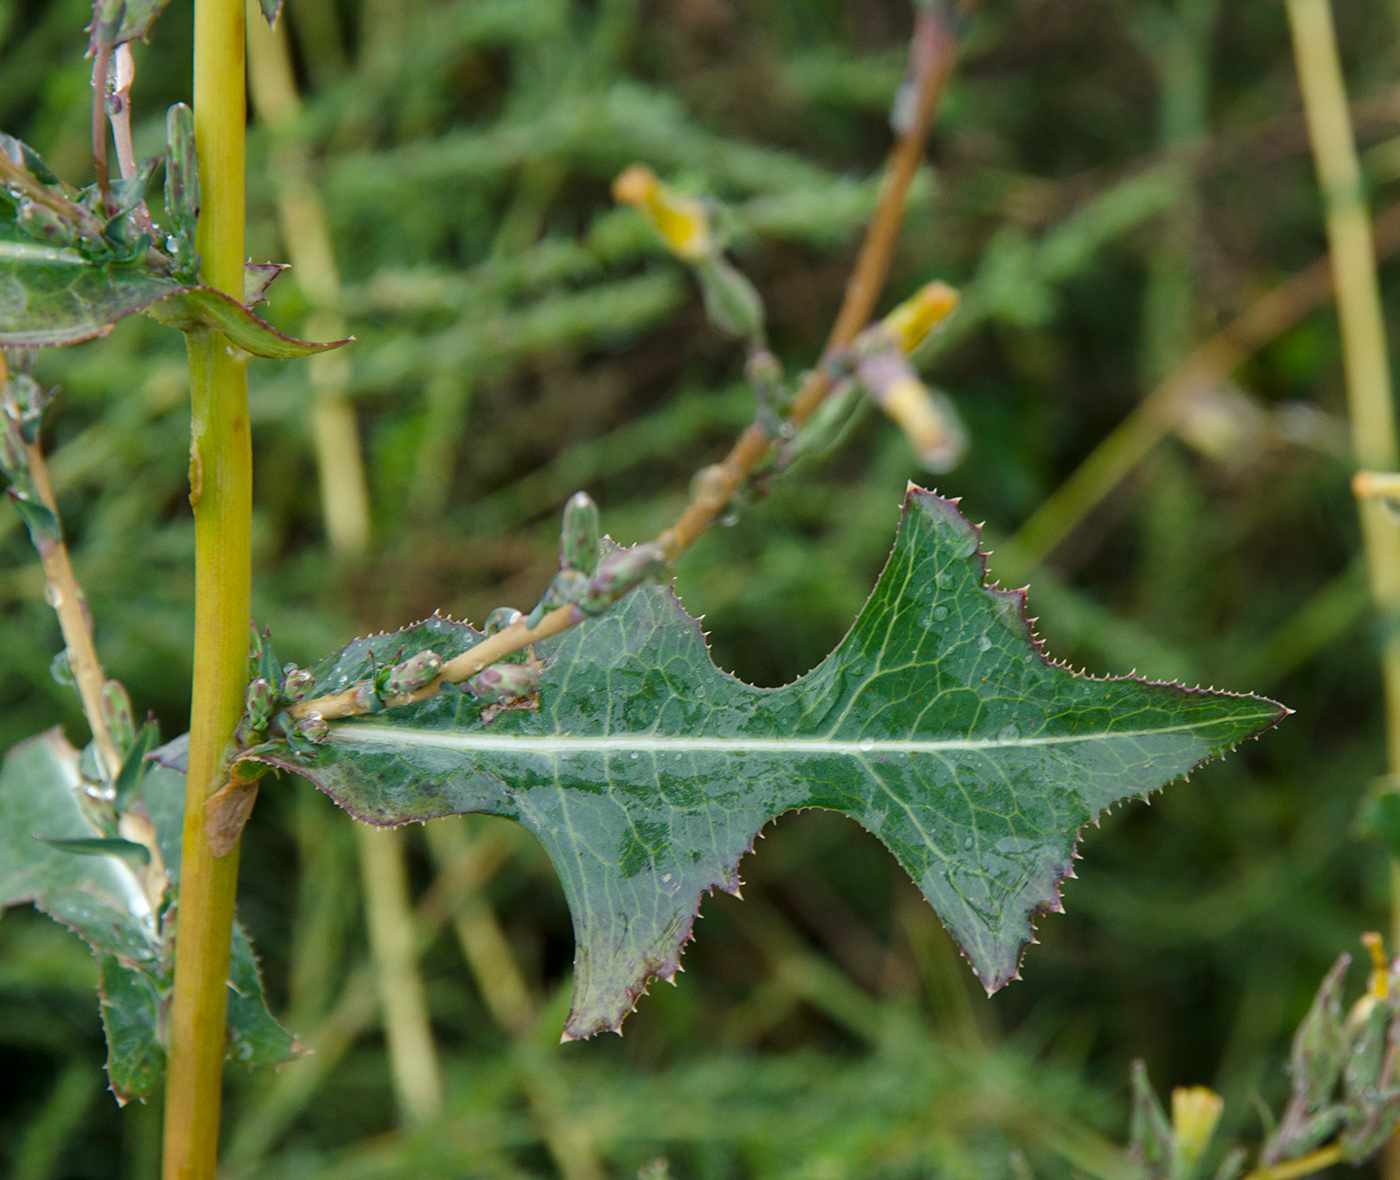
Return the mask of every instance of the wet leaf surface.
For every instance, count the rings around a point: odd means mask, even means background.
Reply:
[[[916,882],[990,990],[1015,977],[1036,913],[1060,909],[1059,884],[1069,873],[1080,829],[1116,801],[1143,796],[1277,721],[1285,710],[1265,699],[1122,678],[1096,680],[1047,661],[1025,619],[1023,594],[987,587],[977,532],[949,501],[911,487],[893,553],[863,611],[836,651],[805,677],[779,689],[754,689],[714,667],[699,627],[667,589],[643,586],[611,612],[537,648],[546,661],[537,710],[506,711],[484,723],[475,697],[455,690],[419,704],[332,723],[328,742],[299,752],[280,742],[259,746],[253,757],[307,775],[351,813],[381,825],[467,812],[507,815],[537,835],[558,872],[572,912],[577,945],[574,1003],[565,1034],[578,1037],[617,1027],[651,977],[671,978],[706,891],[737,891],[739,863],[766,822],[794,808],[819,807],[844,812],[882,840]],[[436,617],[405,631],[357,641],[314,668],[319,693],[339,690],[390,660],[430,647],[446,660],[481,639],[465,625]]]
[[[0,908],[28,902],[83,937],[99,960],[101,1012],[109,1048],[108,1071],[113,1092],[122,1102],[147,1094],[163,1075],[165,1056],[160,1017],[172,985],[173,941],[169,910],[151,901],[138,865],[121,856],[74,852],[45,841],[78,840],[95,845],[100,838],[80,800],[86,789],[79,773],[79,754],[57,730],[51,730],[12,749],[0,769]],[[234,927],[229,1000],[229,1059],[250,1065],[280,1065],[300,1055],[302,1049],[268,1012],[255,956],[244,929]],[[140,808],[150,820],[172,881],[177,882],[179,829],[184,786],[181,774],[155,765],[145,774]]]

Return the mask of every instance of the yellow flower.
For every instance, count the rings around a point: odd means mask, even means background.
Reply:
[[[678,193],[661,183],[653,171],[644,164],[633,164],[615,179],[612,188],[615,199],[638,209],[648,217],[672,252],[685,261],[698,262],[714,255],[716,246],[705,205],[698,199]]]
[[[895,339],[904,353],[912,353],[923,341],[934,327],[947,318],[958,305],[960,297],[956,290],[942,281],[934,281],[927,284],[888,314],[883,321],[883,326]]]
[[[1373,967],[1369,983],[1368,994],[1376,999],[1387,999],[1389,966],[1386,957],[1382,936],[1374,932],[1368,932],[1361,935],[1361,941],[1369,951]]]
[[[1223,1110],[1223,1100],[1220,1095],[1203,1086],[1177,1087],[1173,1090],[1171,1103],[1174,1152],[1183,1166],[1180,1172],[1187,1173],[1204,1152],[1211,1140]]]

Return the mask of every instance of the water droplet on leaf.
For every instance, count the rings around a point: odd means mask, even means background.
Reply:
[[[991,649],[992,642],[988,636],[982,634],[977,641],[977,646],[980,651],[985,652]]]
[[[948,614],[948,607],[940,605],[935,607],[932,612],[932,618],[936,620],[942,620],[946,618]]]

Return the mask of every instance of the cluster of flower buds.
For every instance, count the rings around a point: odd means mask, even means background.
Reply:
[[[293,664],[278,665],[268,634],[251,627],[249,657],[250,682],[245,697],[245,711],[235,732],[235,741],[244,748],[258,744],[273,734],[285,736],[294,747],[302,750],[324,741],[328,733],[327,723],[318,715],[295,720],[287,710],[291,706],[312,696],[317,685],[314,674]]]
[[[618,201],[638,209],[651,223],[669,251],[694,267],[710,322],[726,334],[761,345],[764,333],[765,315],[761,298],[751,282],[724,257],[725,236],[716,231],[711,211],[703,200],[676,191],[661,182],[649,167],[635,163],[614,179],[613,194]]]
[[[669,568],[664,549],[656,543],[643,543],[627,549],[614,549],[604,555],[599,537],[598,509],[587,493],[579,492],[570,497],[565,509],[560,545],[560,571],[524,622],[527,627],[535,628],[547,612],[570,604],[589,617],[604,613],[614,602],[644,581],[661,579]],[[487,620],[487,633],[491,635],[492,619],[506,618],[499,610]]]
[[[1390,1138],[1400,1121],[1400,997],[1396,996],[1397,965],[1387,961],[1379,934],[1366,934],[1362,940],[1370,952],[1372,967],[1367,992],[1347,1010],[1341,1002],[1350,956],[1342,955],[1323,981],[1294,1038],[1288,1068],[1292,1083],[1289,1102],[1259,1152],[1260,1173],[1303,1175],[1322,1166],[1322,1159],[1339,1157],[1356,1166],[1375,1154]],[[1201,1086],[1174,1090],[1169,1122],[1148,1082],[1142,1062],[1134,1065],[1134,1092],[1129,1154],[1146,1180],[1196,1180],[1224,1107],[1220,1096]],[[1227,1154],[1215,1173],[1216,1180],[1234,1180],[1243,1170],[1244,1152],[1238,1148]],[[1306,1167],[1317,1152],[1323,1153],[1315,1167]]]
[[[1293,1082],[1289,1103],[1260,1155],[1266,1165],[1297,1158],[1314,1150],[1336,1135],[1345,1158],[1354,1165],[1369,1157],[1388,1140],[1400,1119],[1400,1000],[1396,965],[1387,962],[1379,934],[1363,935],[1373,963],[1367,992],[1344,1013],[1341,997],[1349,956],[1342,956],[1322,984],[1309,1011],[1295,1035],[1288,1068]]]
[[[1128,1154],[1137,1165],[1145,1180],[1198,1180],[1205,1153],[1213,1138],[1223,1110],[1223,1099],[1205,1086],[1179,1087],[1172,1091],[1170,1122],[1164,1112],[1149,1082],[1144,1064],[1138,1060],[1133,1067],[1133,1097]],[[1235,1180],[1244,1167],[1243,1151],[1231,1151],[1215,1174],[1215,1180]]]

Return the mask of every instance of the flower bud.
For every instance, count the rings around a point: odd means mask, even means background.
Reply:
[[[703,296],[707,317],[716,328],[732,337],[761,341],[765,324],[765,311],[760,295],[750,280],[717,253],[698,260],[695,265]]]
[[[426,686],[439,676],[442,666],[442,659],[432,650],[425,650],[391,668],[384,682],[385,695],[395,695],[414,692]]]
[[[562,606],[579,602],[588,594],[589,582],[588,576],[576,569],[564,569],[557,574],[535,607],[525,619],[526,627],[535,628],[547,612]]]
[[[25,444],[32,445],[37,444],[43,412],[52,398],[52,393],[46,391],[27,373],[12,372],[7,391],[13,402],[12,414],[17,414],[18,428]]]
[[[1193,1174],[1197,1163],[1209,1145],[1221,1116],[1224,1103],[1220,1095],[1203,1086],[1177,1087],[1172,1093],[1173,1175],[1185,1179]]]
[[[903,355],[890,349],[879,349],[857,358],[857,374],[867,393],[903,430],[922,466],[931,472],[942,473],[951,470],[961,458],[966,448],[966,434],[949,399],[944,395],[925,387]]]
[[[588,585],[588,593],[579,605],[586,614],[599,614],[606,610],[611,604],[645,580],[659,579],[665,575],[669,567],[664,548],[655,542],[647,542],[610,554],[603,558]]]
[[[1144,1063],[1140,1060],[1133,1062],[1132,1079],[1133,1093],[1128,1153],[1148,1176],[1160,1176],[1166,1172],[1172,1149],[1172,1131],[1148,1077]]]
[[[265,728],[274,711],[276,703],[276,695],[271,684],[267,679],[260,677],[250,682],[245,696],[246,714],[254,731],[260,731]]]
[[[575,493],[565,505],[560,544],[560,569],[579,571],[590,576],[597,567],[599,540],[599,515],[597,506],[587,494],[581,491]]]
[[[329,732],[329,725],[320,715],[313,715],[302,720],[296,725],[297,735],[314,744],[322,744],[327,740]]]
[[[707,210],[701,200],[678,193],[661,183],[652,169],[642,164],[634,164],[618,176],[613,183],[613,194],[616,200],[639,209],[651,222],[670,251],[687,262],[696,262],[714,255],[717,249]]]
[[[895,341],[899,348],[907,355],[916,350],[933,328],[946,319],[958,305],[961,297],[956,290],[942,281],[933,281],[920,288],[915,294],[892,310],[884,319],[881,326]]]
[[[311,694],[315,684],[315,677],[310,671],[303,669],[294,669],[286,674],[282,687],[281,694],[283,700],[294,703],[307,699]]]
[[[487,668],[470,679],[466,683],[471,692],[481,699],[497,703],[530,696],[539,691],[540,675],[538,667],[525,664],[507,663],[498,663]]]
[[[135,735],[134,715],[128,692],[118,680],[107,680],[102,687],[100,697],[100,709],[103,721],[118,752],[124,756],[134,743]]]
[[[1318,1110],[1328,1101],[1334,1090],[1345,1060],[1347,1045],[1341,1001],[1341,994],[1346,971],[1351,962],[1350,956],[1343,954],[1324,978],[1306,1015],[1295,1033],[1288,1068],[1295,1091],[1308,1111]]]
[[[20,203],[15,222],[25,234],[36,241],[52,245],[62,245],[75,240],[76,232],[71,222],[60,214],[46,206],[33,201],[26,200]]]

